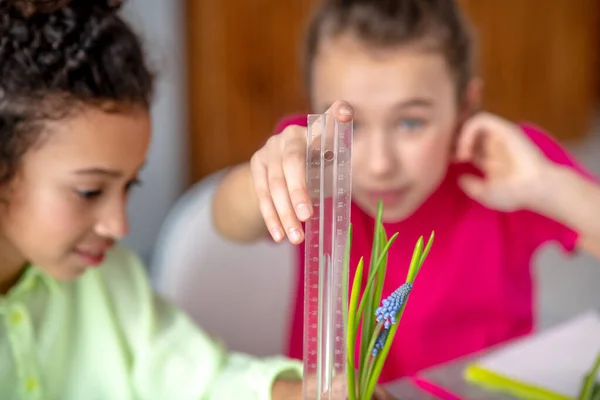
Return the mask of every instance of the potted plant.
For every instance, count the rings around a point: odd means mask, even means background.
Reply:
[[[434,234],[433,231],[426,245],[422,236],[416,243],[406,280],[403,284],[386,298],[382,300],[383,288],[386,272],[388,251],[400,234],[396,233],[388,239],[382,222],[383,206],[380,200],[377,211],[371,258],[367,269],[362,256],[357,266],[349,293],[350,252],[352,239],[352,225],[349,230],[344,265],[345,298],[351,297],[344,311],[344,322],[347,334],[347,383],[349,400],[371,399],[397,330],[417,275],[427,256],[433,243]],[[360,297],[360,292],[364,276],[367,280],[364,292]],[[361,332],[358,338],[359,327]]]

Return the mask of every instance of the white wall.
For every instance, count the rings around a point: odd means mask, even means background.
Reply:
[[[187,133],[185,107],[185,76],[183,6],[182,0],[127,0],[125,4],[124,15],[142,36],[152,67],[158,72],[157,93],[152,111],[153,125],[153,139],[147,165],[141,176],[144,185],[134,190],[130,204],[131,233],[124,242],[135,249],[147,262],[151,254],[158,231],[167,212],[182,191],[187,171],[185,154]]]
[[[591,256],[584,253],[573,258],[567,256],[555,247],[541,251],[537,258],[535,273],[538,285],[537,302],[540,311],[538,323],[540,328],[551,326],[588,309],[592,308],[600,310],[600,291],[598,287],[600,280],[600,262]],[[580,143],[575,143],[568,145],[568,149],[586,168],[596,176],[600,177],[600,119],[599,117],[594,129],[587,139]]]

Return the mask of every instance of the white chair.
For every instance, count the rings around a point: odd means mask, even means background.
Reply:
[[[154,285],[157,291],[183,309],[208,333],[221,339],[230,349],[260,356],[282,354],[285,349],[292,302],[295,296],[296,270],[296,261],[293,249],[289,243],[279,244],[266,240],[257,244],[245,245],[234,244],[222,238],[213,228],[211,213],[213,194],[224,170],[199,182],[185,193],[178,201],[167,217],[159,235],[151,266]]]

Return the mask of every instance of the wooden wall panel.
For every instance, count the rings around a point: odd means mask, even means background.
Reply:
[[[485,80],[485,104],[487,108],[514,120],[530,120],[546,128],[558,139],[580,139],[588,133],[595,108],[598,104],[600,35],[600,0],[460,0],[477,31],[479,42],[479,65],[481,74]]]
[[[305,21],[316,0],[290,0],[284,1],[262,0],[187,0],[189,101],[191,124],[191,174],[194,181],[220,169],[249,159],[269,135],[278,119],[285,114],[306,110],[300,70],[300,39],[304,31]]]

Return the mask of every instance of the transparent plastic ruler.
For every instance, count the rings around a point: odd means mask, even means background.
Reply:
[[[343,296],[342,284],[344,255],[350,221],[351,197],[351,167],[353,123],[341,123],[333,115],[323,114],[308,115],[306,174],[308,189],[313,202],[313,217],[306,222],[305,233],[304,357],[304,400],[330,400],[345,399],[346,385],[346,337],[343,320],[343,303],[349,300]]]

